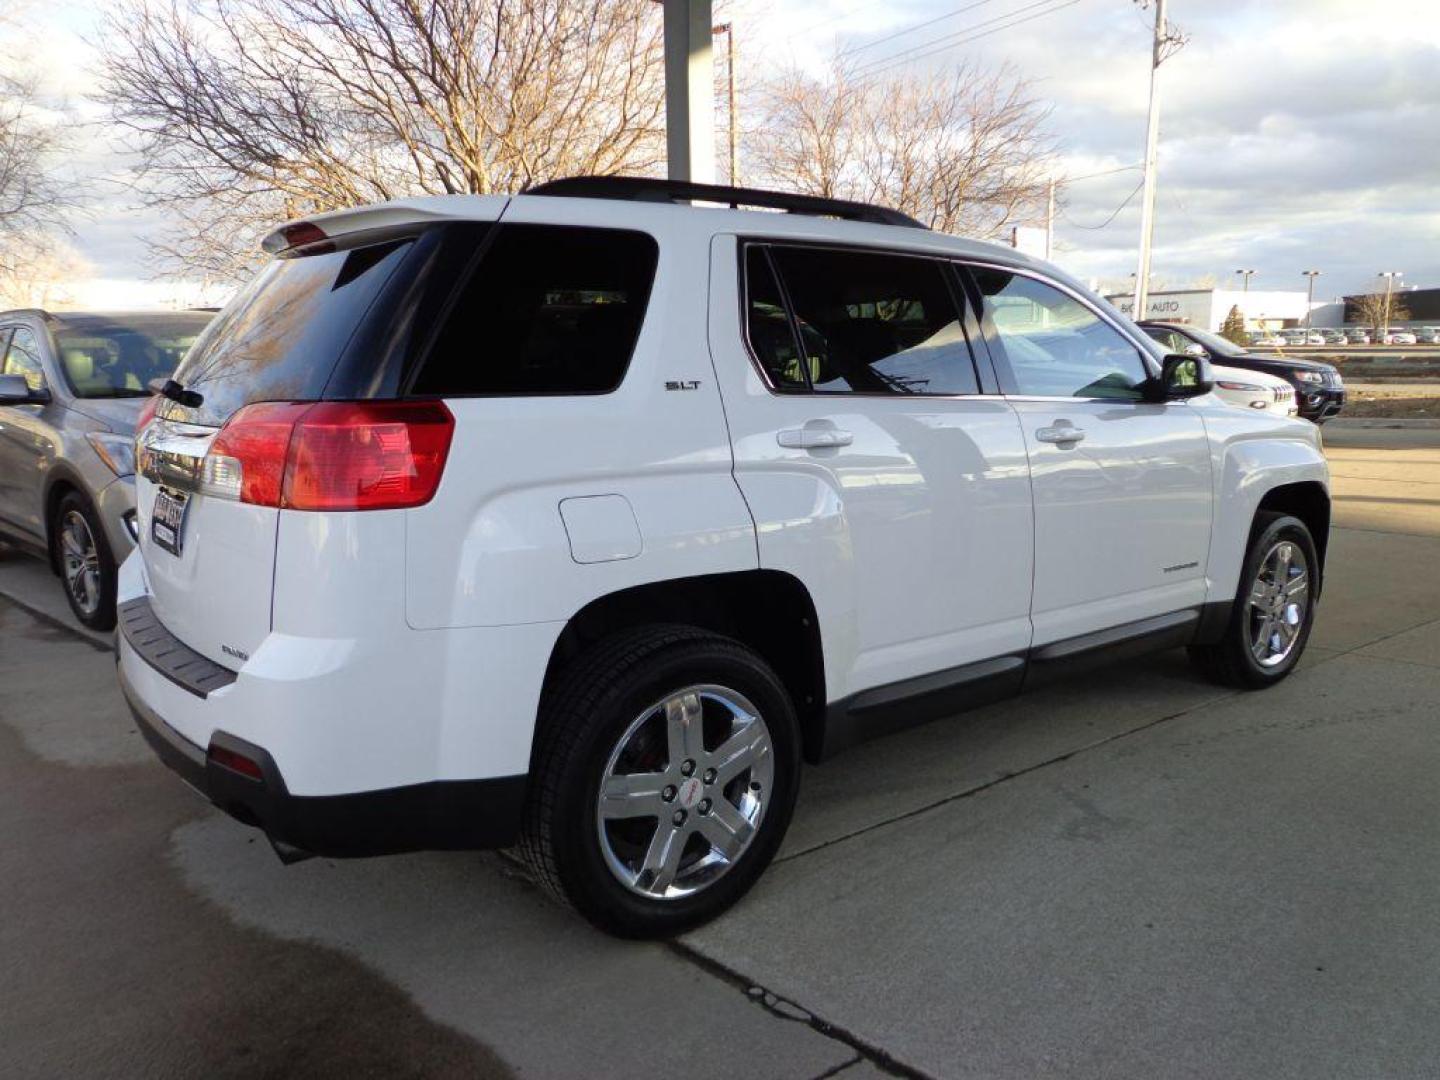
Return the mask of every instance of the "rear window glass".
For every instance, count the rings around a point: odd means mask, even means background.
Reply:
[[[186,388],[200,392],[204,402],[186,418],[201,423],[219,424],[245,404],[260,401],[307,400],[320,398],[331,373],[362,318],[402,260],[412,241],[397,240],[345,250],[274,259],[238,294],[198,340],[174,377]]]
[[[620,385],[641,328],[655,272],[658,250],[652,237],[631,231],[517,224],[501,226],[475,272],[459,293],[412,388],[413,393],[458,396],[604,393]]]

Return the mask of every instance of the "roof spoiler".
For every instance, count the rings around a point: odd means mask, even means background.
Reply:
[[[262,250],[272,255],[325,240],[334,240],[351,233],[449,220],[469,220],[492,221],[498,219],[508,201],[508,196],[456,195],[397,200],[316,214],[288,222],[267,234],[261,242]]]

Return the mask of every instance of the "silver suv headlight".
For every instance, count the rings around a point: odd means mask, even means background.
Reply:
[[[121,435],[112,433],[87,433],[86,438],[104,463],[114,472],[117,477],[131,475],[135,472],[134,436]]]

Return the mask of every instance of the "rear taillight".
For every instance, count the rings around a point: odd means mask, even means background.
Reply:
[[[260,403],[244,407],[231,418],[214,439],[204,462],[203,487],[206,493],[250,503],[300,510],[358,510],[403,508],[421,505],[433,497],[444,467],[454,427],[453,416],[441,402],[330,402],[322,403]]]

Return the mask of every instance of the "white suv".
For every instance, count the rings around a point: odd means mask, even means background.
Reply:
[[[580,178],[512,197],[421,198],[321,216],[282,227],[265,244],[276,256],[198,340],[138,436],[140,547],[120,571],[119,680],[159,756],[220,807],[269,834],[282,858],[518,845],[545,884],[602,927],[626,935],[669,934],[721,912],[753,883],[782,843],[802,768],[868,736],[955,713],[1101,659],[1184,645],[1215,678],[1262,688],[1289,674],[1305,646],[1320,588],[1329,515],[1328,473],[1313,426],[1225,405],[1209,392],[1204,358],[1171,355],[1066,274],[1014,251],[936,234],[889,210],[826,200],[641,180]]]

